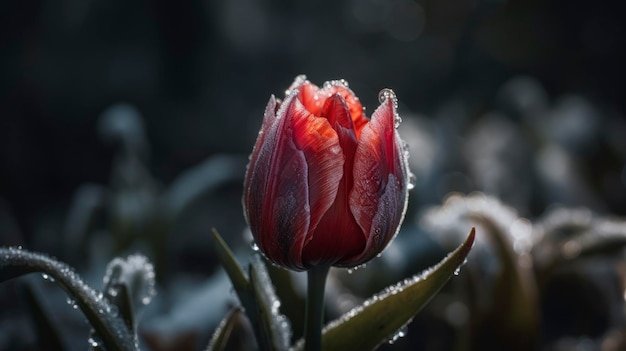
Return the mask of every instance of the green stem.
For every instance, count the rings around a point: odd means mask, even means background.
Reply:
[[[330,266],[315,266],[306,273],[308,279],[305,322],[305,328],[304,332],[305,340],[305,351],[321,351],[321,333],[323,321],[324,303],[324,295],[326,279]]]

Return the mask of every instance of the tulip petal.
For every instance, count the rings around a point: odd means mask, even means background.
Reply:
[[[307,110],[316,116],[320,116],[320,113],[323,107],[326,96],[320,95],[320,89],[316,85],[307,81],[299,87],[299,93],[298,98]]]
[[[368,121],[364,113],[363,107],[356,95],[348,88],[340,84],[325,84],[322,89],[306,80],[299,81],[297,80],[291,88],[298,88],[300,92],[298,98],[308,110],[316,116],[320,116],[325,105],[326,100],[335,94],[339,94],[344,100],[349,110],[349,115],[351,116],[354,127],[355,133],[358,139],[362,130]]]
[[[253,172],[250,170],[255,170],[258,159],[258,155],[265,141],[266,137],[270,130],[270,129],[276,118],[276,111],[279,105],[279,103],[273,94],[272,94],[266,106],[262,126],[258,134],[250,159],[248,166],[247,164],[246,175],[244,181],[244,189],[249,189],[251,178]],[[244,197],[243,201],[244,213],[246,217],[246,221],[249,221],[248,212],[246,208],[249,201],[248,197],[251,195],[249,191],[244,191]]]
[[[251,230],[257,243],[263,252],[275,262],[285,266],[301,266],[299,254],[295,254],[291,249],[292,244],[299,237],[304,237],[308,230],[308,216],[298,212],[303,210],[308,203],[308,190],[306,186],[306,180],[301,177],[285,177],[281,174],[285,168],[292,169],[299,169],[306,168],[306,162],[301,155],[284,135],[286,124],[290,123],[289,118],[286,114],[288,105],[295,100],[295,94],[291,94],[275,115],[271,114],[273,102],[271,98],[268,106],[262,128],[252,153],[246,176],[244,194],[244,207]]]
[[[308,185],[310,200],[310,228],[304,245],[311,240],[311,235],[324,215],[336,199],[340,182],[344,173],[344,166],[345,160],[337,133],[326,118],[317,117],[307,113],[307,109],[297,100],[294,105],[297,114],[304,116],[294,120],[294,140],[299,149],[303,151],[308,165]]]
[[[371,122],[364,127],[356,150],[354,162],[354,184],[350,197],[350,208],[357,222],[365,234],[367,241],[366,247],[361,254],[346,261],[355,262],[365,262],[380,252],[395,235],[404,216],[406,210],[408,195],[408,161],[402,147],[402,142],[395,128],[395,107],[392,99],[386,99],[374,113]]]
[[[326,119],[316,117],[310,114],[298,100],[294,91],[284,102],[273,121],[263,132],[257,141],[260,145],[255,146],[246,178],[245,207],[252,232],[262,252],[275,263],[297,270],[305,269],[302,263],[302,250],[311,224],[318,221],[334,200],[342,173],[343,159],[337,136]]]
[[[303,260],[311,264],[333,264],[339,260],[360,253],[365,246],[365,240],[362,232],[349,209],[349,195],[353,183],[352,166],[357,143],[353,124],[347,104],[341,95],[334,94],[326,100],[325,105],[321,113],[327,120],[337,134],[345,162],[343,166],[343,176],[335,187],[336,197],[332,204],[325,213],[318,225],[311,223],[311,232],[315,232],[306,243],[303,253]]]
[[[332,85],[330,89],[330,94],[338,94],[342,96],[346,103],[349,108],[350,115],[352,119],[355,132],[358,139],[363,128],[367,125],[368,121],[364,113],[363,107],[359,100],[356,96],[349,88],[339,85]]]

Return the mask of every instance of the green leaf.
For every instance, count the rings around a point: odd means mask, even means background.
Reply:
[[[287,350],[289,347],[291,332],[287,318],[279,312],[280,302],[277,297],[264,264],[258,256],[250,266],[250,286],[253,293],[256,307],[257,322],[260,327],[263,338],[265,338],[258,343],[266,346],[261,349],[274,350]]]
[[[240,350],[244,349],[246,342],[240,338],[245,334],[246,325],[244,325],[247,321],[245,315],[240,307],[235,307],[222,321],[215,331],[209,344],[207,351],[221,351]]]
[[[0,247],[0,282],[26,274],[36,272],[44,273],[62,287],[70,296],[85,315],[98,334],[104,346],[110,350],[136,350],[134,339],[130,331],[119,316],[112,313],[112,306],[106,300],[99,297],[97,292],[82,281],[72,268],[65,264],[42,254],[16,248],[10,248]]]
[[[475,231],[473,227],[465,242],[435,266],[422,273],[393,286],[387,288],[379,294],[372,297],[362,305],[347,313],[337,320],[332,322],[324,329],[322,339],[322,349],[326,351],[359,350],[371,350],[389,339],[401,328],[411,321],[414,316],[426,305],[455,273],[464,262],[474,242]]]
[[[277,300],[266,270],[260,259],[254,264],[249,266],[249,279],[248,279],[234,257],[232,252],[215,229],[211,231],[218,244],[216,249],[218,258],[226,271],[252,325],[260,350],[265,351],[286,349],[287,345],[282,336],[287,335],[282,332],[287,319],[278,313]]]
[[[217,255],[220,262],[230,279],[236,292],[242,301],[242,295],[248,290],[248,281],[241,267],[237,262],[232,252],[215,228],[213,228],[212,233],[214,238],[218,244],[216,248]]]
[[[116,306],[118,310],[120,315],[123,319],[128,328],[134,333],[136,333],[136,326],[135,313],[132,302],[131,294],[127,285],[121,284],[117,289],[117,295],[115,296],[105,295],[110,302]]]
[[[257,341],[262,350],[275,350],[279,349],[274,345],[274,340],[273,336],[274,332],[272,326],[271,312],[264,300],[262,288],[261,289],[258,275],[253,265],[250,265],[250,283],[254,296],[256,310],[254,314],[256,316],[255,321],[260,331],[257,336]]]
[[[510,345],[510,350],[528,350],[537,348],[537,333],[540,317],[540,309],[537,294],[537,289],[530,254],[524,254],[518,255],[514,249],[510,237],[501,226],[487,216],[473,215],[475,219],[481,222],[487,230],[487,236],[491,239],[501,267],[494,284],[491,301],[498,309],[492,309],[486,317],[486,321],[490,326],[489,330],[492,335],[492,339],[501,339]]]

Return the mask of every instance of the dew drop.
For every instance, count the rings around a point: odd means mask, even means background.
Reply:
[[[397,98],[395,93],[392,89],[386,88],[385,88],[380,91],[378,96],[379,102],[379,103],[383,103],[388,99],[392,99],[395,108],[397,109],[398,105],[398,103]],[[399,116],[396,115],[396,119],[399,119]]]
[[[348,82],[344,79],[340,79],[338,80],[334,80],[328,81],[323,84],[323,88],[327,90],[328,89],[330,89],[335,86],[339,86],[344,88],[348,88],[349,87]]]
[[[45,273],[42,273],[42,277],[43,279],[51,282],[55,282],[55,279],[51,276]]]
[[[358,270],[366,267],[366,263],[363,263],[363,264],[353,267],[347,269],[347,273],[349,274],[353,274],[354,272]]]
[[[397,129],[401,123],[402,122],[402,118],[400,117],[398,113],[395,113],[394,120],[394,127]]]
[[[90,346],[95,349],[100,347],[100,342],[94,338],[92,337],[91,336],[88,340],[89,346]]]
[[[73,309],[77,309],[78,307],[78,306],[75,300],[69,297],[66,300],[66,301]]]
[[[405,337],[407,333],[407,327],[405,326],[401,328],[389,339],[388,343],[391,344],[393,344],[401,338]]]
[[[115,297],[117,296],[119,291],[118,286],[111,286],[107,291],[107,295],[112,296],[110,297]]]
[[[285,90],[285,96],[288,96],[292,94],[293,90],[303,84],[307,81],[306,75],[305,75],[302,74],[297,76],[292,84],[289,88],[290,89]]]
[[[408,190],[411,190],[415,188],[416,181],[416,177],[413,173],[409,171],[408,178],[408,184],[407,186]]]
[[[453,274],[456,276],[458,276],[460,273],[462,267],[467,263],[467,259],[465,259],[455,270]]]

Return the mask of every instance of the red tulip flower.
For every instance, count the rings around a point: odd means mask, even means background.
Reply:
[[[287,91],[283,102],[271,96],[265,111],[264,120],[251,156],[245,179],[243,201],[245,215],[259,249],[274,263],[295,270],[306,270],[318,265],[352,267],[364,263],[379,254],[396,234],[403,219],[407,204],[409,184],[408,155],[396,130],[397,117],[395,96],[388,88],[381,93],[381,104],[368,120],[358,99],[343,80],[326,82],[321,89],[300,75]]]

